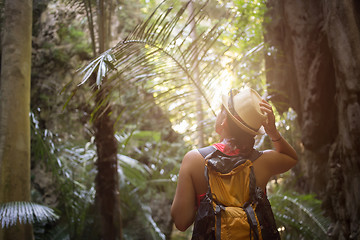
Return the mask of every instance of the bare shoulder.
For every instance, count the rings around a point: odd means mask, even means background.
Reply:
[[[186,153],[183,159],[182,163],[185,164],[189,164],[191,165],[201,161],[202,163],[203,161],[204,160],[202,156],[197,149],[193,149],[195,150],[192,150]]]
[[[202,158],[202,156],[197,149],[192,149],[194,150],[191,150],[185,154],[184,158]]]
[[[186,169],[190,172],[196,171],[196,169],[202,168],[204,165],[204,159],[197,149],[194,149],[185,154],[185,155],[182,161],[181,168],[185,168]]]

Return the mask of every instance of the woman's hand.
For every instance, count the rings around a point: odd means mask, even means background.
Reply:
[[[262,102],[259,103],[261,111],[266,114],[267,117],[263,123],[263,124],[265,131],[272,140],[275,140],[280,138],[281,136],[277,130],[276,128],[275,121],[275,117],[273,112],[272,107],[268,102],[263,99]]]
[[[296,152],[292,146],[283,138],[281,136],[276,127],[275,122],[275,117],[273,112],[272,107],[267,101],[263,100],[259,104],[260,108],[267,117],[263,123],[264,128],[266,132],[270,138],[273,142],[276,151],[269,150],[264,152],[267,156],[267,161],[269,168],[271,176],[277,174],[281,173],[286,171],[295,165],[297,161],[297,156]]]

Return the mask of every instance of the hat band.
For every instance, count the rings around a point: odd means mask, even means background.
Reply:
[[[233,99],[233,89],[229,91],[230,96],[228,102],[228,107],[231,114],[239,121],[245,126],[250,129],[256,132],[259,130],[257,129],[256,129],[250,126],[246,123],[243,120],[237,113],[234,108]]]

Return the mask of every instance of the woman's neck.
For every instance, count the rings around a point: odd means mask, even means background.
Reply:
[[[236,150],[237,148],[237,147],[234,143],[233,145],[233,141],[236,139],[227,138],[223,138],[225,139],[222,139],[221,144],[222,142],[225,146],[225,149],[223,149],[227,152],[231,152]]]
[[[247,145],[243,145],[238,142],[237,141],[235,138],[225,138],[221,140],[221,143],[225,145],[224,150],[224,152],[230,152],[239,151],[240,154],[248,155],[249,154],[254,150],[253,147]]]

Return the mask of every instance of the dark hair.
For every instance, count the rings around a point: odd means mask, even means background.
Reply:
[[[228,114],[227,115],[227,126],[229,131],[227,132],[229,133],[231,137],[228,141],[228,142],[227,146],[231,149],[235,149],[236,148],[240,150],[240,154],[245,155],[246,155],[250,154],[253,150],[254,145],[255,141],[254,136],[246,132],[236,125],[236,124]]]

